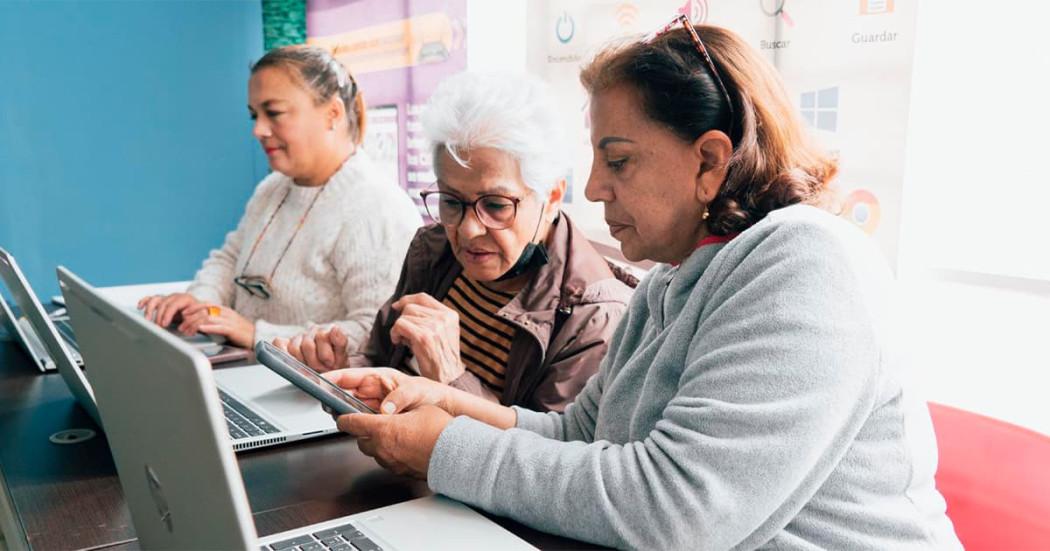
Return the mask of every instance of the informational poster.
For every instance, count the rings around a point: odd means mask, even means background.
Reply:
[[[399,129],[398,106],[393,105],[389,106],[371,107],[366,110],[366,118],[365,135],[362,146],[367,152],[378,168],[385,181],[394,182],[401,182],[401,162],[399,142],[400,133]]]
[[[366,129],[365,148],[389,167],[393,154],[397,159],[397,182],[404,187],[422,209],[418,192],[433,185],[434,177],[431,165],[431,154],[423,137],[419,117],[422,107],[444,77],[466,70],[466,0],[409,0],[397,2],[386,0],[311,0],[307,7],[307,31],[309,44],[329,49],[354,74],[367,105],[379,107],[368,111],[374,118]]]
[[[729,28],[749,42],[780,70],[787,88],[813,135],[840,160],[840,173],[835,183],[843,199],[842,214],[877,239],[891,263],[897,262],[905,147],[916,17],[914,0],[645,0],[535,0],[528,3],[528,70],[548,80],[555,88],[563,112],[568,114],[573,149],[572,200],[566,207],[592,239],[613,244],[604,225],[600,206],[584,201],[583,190],[592,163],[586,97],[578,78],[580,68],[602,47],[617,40],[636,40],[667,23],[675,14],[685,13],[696,23],[709,23]]]

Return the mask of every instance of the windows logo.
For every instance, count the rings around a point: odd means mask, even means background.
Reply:
[[[800,111],[803,118],[812,126],[818,129],[833,132],[837,131],[837,120],[839,97],[839,86],[801,93]]]

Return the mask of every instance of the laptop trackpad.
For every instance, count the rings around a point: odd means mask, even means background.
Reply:
[[[377,535],[393,549],[474,549],[531,550],[535,548],[497,524],[461,503],[453,501],[442,496],[431,496],[397,504],[355,516],[355,522]]]
[[[331,417],[322,410],[319,402],[314,398],[262,365],[215,369],[214,374],[216,382],[224,390],[248,405],[280,427],[295,431],[301,427],[334,426]]]

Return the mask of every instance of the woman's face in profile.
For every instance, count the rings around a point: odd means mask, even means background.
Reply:
[[[324,147],[323,139],[332,122],[326,104],[317,105],[312,94],[284,68],[268,67],[256,72],[249,81],[249,110],[254,120],[253,135],[258,139],[266,154],[271,168],[298,181],[310,181],[321,164],[318,159],[328,148]]]
[[[676,262],[688,255],[696,244],[703,208],[697,196],[697,178],[702,161],[694,147],[651,119],[643,112],[641,95],[630,86],[621,85],[599,92],[591,97],[590,110],[593,163],[585,191],[586,198],[591,201],[602,202],[612,237],[619,241],[622,253],[631,261],[648,260],[660,262]]]
[[[495,194],[519,200],[513,222],[505,229],[491,229],[482,224],[472,207],[467,207],[459,224],[444,225],[452,250],[467,276],[477,281],[490,282],[507,272],[514,264],[533,236],[544,210],[540,199],[523,181],[518,162],[505,152],[490,148],[480,148],[467,152],[464,158],[471,167],[465,168],[455,161],[444,148],[439,148],[435,162],[438,190],[450,194],[463,201],[475,201],[481,196]],[[482,208],[503,208],[498,201],[488,206],[483,201]],[[540,236],[543,236],[544,227],[540,227]]]

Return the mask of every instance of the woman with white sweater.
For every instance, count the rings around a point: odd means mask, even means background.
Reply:
[[[176,322],[181,332],[221,335],[236,346],[251,347],[258,341],[300,334],[316,324],[338,325],[349,338],[351,349],[369,334],[377,309],[392,294],[406,250],[421,220],[419,212],[397,182],[383,179],[361,146],[365,125],[363,97],[350,73],[328,53],[318,48],[288,47],[271,50],[253,66],[249,83],[249,111],[254,122],[253,133],[266,153],[273,172],[258,185],[236,229],[228,234],[222,247],[212,251],[186,292],[143,298],[138,305],[148,318],[163,326]]]
[[[495,404],[431,381],[381,369],[345,369],[325,375],[382,410],[383,415],[341,415],[338,427],[359,437],[357,446],[393,471],[425,477],[434,491],[546,531],[623,549],[958,549],[959,545],[934,482],[936,448],[926,404],[908,387],[909,367],[899,340],[891,272],[863,232],[822,209],[837,164],[810,141],[774,69],[740,37],[714,26],[692,26],[684,16],[653,38],[603,51],[580,75],[590,97],[591,136],[594,158],[585,196],[604,205],[605,217],[626,258],[659,262],[638,287],[597,372],[563,413],[543,413]]]

